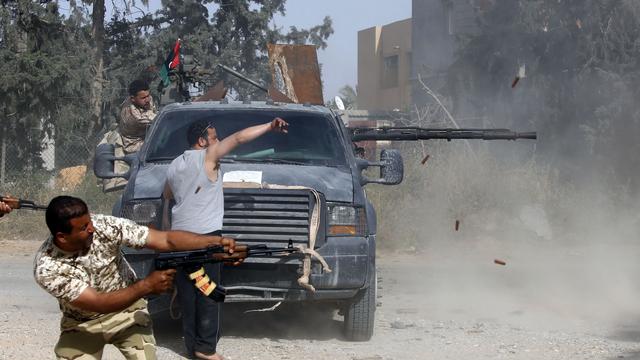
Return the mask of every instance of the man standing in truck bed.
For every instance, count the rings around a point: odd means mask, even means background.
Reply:
[[[149,85],[146,81],[138,79],[133,81],[129,86],[129,97],[123,104],[120,113],[119,133],[122,137],[124,152],[128,154],[138,151],[142,145],[148,128],[155,119],[157,112],[150,93],[150,89]]]
[[[187,140],[191,147],[173,161],[167,171],[167,186],[165,186],[165,218],[167,214],[169,200],[173,198],[177,202],[172,210],[172,218],[171,229],[190,231],[195,233],[221,235],[224,206],[222,186],[222,174],[219,170],[219,160],[239,145],[253,140],[269,131],[286,132],[287,123],[278,117],[271,122],[247,128],[233,134],[220,141],[212,122],[204,120],[196,121],[188,127]],[[223,358],[215,351],[219,337],[220,305],[201,293],[193,284],[188,274],[178,269],[176,276],[176,285],[182,312],[183,333],[187,355],[193,358],[219,360]],[[221,263],[205,265],[205,272],[215,282],[220,282]]]

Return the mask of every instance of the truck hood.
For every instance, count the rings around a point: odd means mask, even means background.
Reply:
[[[273,184],[291,186],[303,186],[313,188],[324,194],[327,201],[344,202],[353,202],[353,185],[352,174],[348,168],[338,168],[322,166],[308,166],[273,164],[259,164],[238,163],[234,164],[221,164],[223,173],[229,173],[235,171],[252,171],[261,172],[262,182]],[[140,168],[135,178],[134,198],[160,198],[166,179],[166,172],[169,164],[148,163]]]

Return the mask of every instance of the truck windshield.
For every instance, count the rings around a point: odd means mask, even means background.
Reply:
[[[158,118],[148,144],[146,162],[171,161],[190,147],[187,140],[187,130],[192,122],[204,119],[211,122],[221,140],[230,135],[245,128],[269,122],[279,116],[289,123],[288,134],[270,132],[248,143],[240,145],[224,158],[229,161],[246,162],[269,162],[316,165],[326,165],[335,166],[346,165],[343,146],[340,140],[338,127],[329,116],[317,113],[292,111],[220,110],[195,110],[171,111]]]

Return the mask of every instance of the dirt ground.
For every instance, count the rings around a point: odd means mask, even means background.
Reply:
[[[415,359],[640,359],[640,305],[636,300],[640,290],[633,277],[621,276],[634,270],[631,265],[639,250],[638,245],[626,245],[619,249],[617,261],[593,265],[592,256],[608,249],[561,249],[543,244],[534,244],[526,248],[505,248],[487,240],[474,244],[436,244],[419,253],[379,252],[378,263],[381,286],[374,337],[368,342],[348,342],[341,335],[342,318],[333,310],[321,307],[280,306],[275,311],[266,313],[246,313],[238,305],[226,304],[219,351],[228,359],[341,359],[358,360]],[[0,241],[0,261],[3,270],[0,276],[0,359],[33,359],[52,358],[52,349],[57,339],[60,314],[55,301],[35,284],[32,278],[32,257],[39,243],[32,241]],[[161,316],[154,321],[159,359],[181,359],[182,347],[179,322]],[[114,348],[108,347],[104,359],[122,359]],[[496,259],[504,261],[506,265],[495,264]]]

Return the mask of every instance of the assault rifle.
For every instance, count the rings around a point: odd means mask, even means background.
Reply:
[[[228,262],[236,262],[252,256],[285,256],[298,251],[293,245],[290,240],[287,247],[279,248],[269,247],[263,244],[255,245],[251,245],[237,244],[234,249],[234,253],[230,254],[225,251],[223,246],[219,245],[210,246],[204,249],[185,251],[159,253],[154,261],[154,266],[156,270],[161,270],[183,268],[194,282],[196,287],[207,296],[218,302],[223,302],[226,295],[226,289],[210,280],[204,271],[203,264],[209,263]]]
[[[15,209],[21,209],[42,210],[46,210],[48,206],[36,204],[34,201],[21,199],[3,195],[0,195],[0,201],[6,203],[10,208]]]

